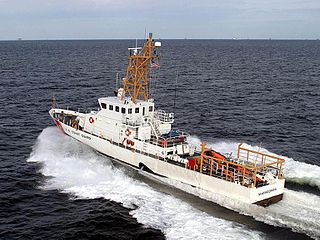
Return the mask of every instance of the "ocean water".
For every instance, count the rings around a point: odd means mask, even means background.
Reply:
[[[245,141],[248,147],[284,157],[286,161],[285,167],[286,187],[283,201],[266,208],[241,203],[167,179],[159,178],[112,161],[96,153],[88,147],[64,135],[54,125],[48,114],[53,93],[57,98],[60,106],[86,110],[97,108],[97,97],[112,95],[117,72],[123,78],[127,62],[127,48],[135,45],[135,40],[103,40],[99,41],[18,41],[0,42],[0,121],[0,235],[1,239],[232,239],[320,239],[320,109],[320,41],[206,40],[162,40],[160,70],[153,75],[153,94],[158,108],[175,112],[175,126],[185,130],[190,134],[190,141],[199,144],[203,140],[218,151],[226,153],[235,152],[238,143]]]

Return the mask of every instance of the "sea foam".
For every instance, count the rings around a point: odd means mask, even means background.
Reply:
[[[58,189],[77,198],[91,199],[100,197],[121,203],[123,206],[134,209],[129,212],[134,217],[141,223],[147,226],[159,229],[163,232],[168,239],[239,239],[259,239],[264,238],[263,234],[259,232],[251,230],[244,226],[233,222],[211,216],[194,208],[187,203],[172,196],[155,190],[146,184],[130,177],[124,173],[121,169],[113,167],[112,162],[107,158],[98,155],[90,148],[60,133],[58,129],[53,127],[45,128],[39,136],[28,161],[41,163],[41,173],[46,176],[50,177],[42,186],[43,189]]]
[[[314,238],[320,238],[320,222],[317,220],[320,219],[320,197],[316,195],[300,191],[296,191],[285,189],[283,200],[266,208],[250,204],[243,203],[215,194],[202,190],[193,188],[187,185],[177,181],[166,179],[162,179],[162,181],[188,192],[207,200],[210,200],[230,209],[237,211],[243,214],[252,216],[257,220],[264,222],[268,224],[277,226],[288,227],[297,232],[305,233]],[[284,174],[287,180],[305,184],[315,185],[320,189],[320,180],[314,176],[320,176],[320,167],[318,166],[296,161],[291,158],[278,155],[257,146],[253,146],[246,144],[241,145],[247,148],[285,159],[285,163]],[[236,156],[238,143],[222,141],[219,141],[214,143],[207,143],[208,146],[222,153],[232,153],[233,156]],[[201,140],[195,136],[191,136],[188,140],[194,144],[200,146]]]

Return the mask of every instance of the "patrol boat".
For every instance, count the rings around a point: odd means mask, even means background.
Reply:
[[[117,90],[115,96],[99,98],[98,101],[100,110],[87,113],[58,108],[55,103],[49,112],[56,125],[66,134],[93,148],[98,152],[107,156],[135,167],[144,169],[158,175],[179,181],[210,192],[214,194],[219,194],[239,201],[266,206],[281,200],[284,192],[283,159],[246,148],[239,144],[237,152],[237,156],[225,155],[209,148],[204,143],[199,146],[195,146],[188,142],[188,136],[185,132],[172,128],[174,121],[174,113],[169,113],[156,108],[154,100],[150,96],[150,75],[154,67],[159,66],[159,49],[162,43],[152,40],[152,33],[142,47],[129,48],[128,65],[126,75],[122,80],[122,87]]]

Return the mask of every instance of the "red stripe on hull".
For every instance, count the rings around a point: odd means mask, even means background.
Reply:
[[[65,133],[63,127],[62,127],[60,122],[56,119],[54,119],[55,122],[58,128],[64,133]]]

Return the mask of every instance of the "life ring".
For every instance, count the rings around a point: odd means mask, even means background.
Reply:
[[[91,124],[94,123],[94,119],[95,118],[91,117],[90,116],[89,121]]]
[[[126,136],[132,135],[131,134],[131,130],[130,132],[129,127],[125,132]]]

